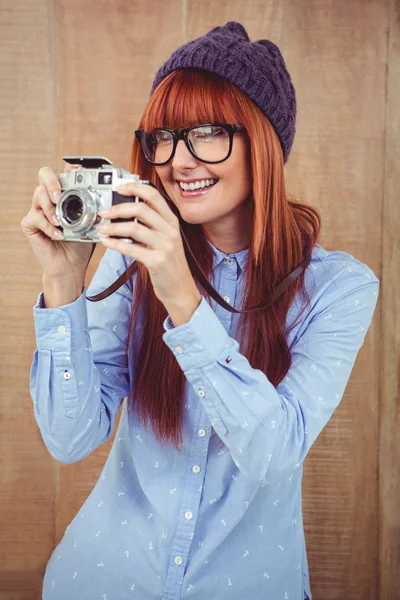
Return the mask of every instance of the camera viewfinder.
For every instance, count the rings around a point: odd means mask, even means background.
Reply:
[[[112,183],[112,172],[99,172],[98,179],[98,184],[109,185],[113,184]]]

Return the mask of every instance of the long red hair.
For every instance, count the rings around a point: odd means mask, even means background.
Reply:
[[[178,70],[169,74],[157,87],[145,108],[139,127],[148,130],[158,127],[182,128],[196,124],[214,122],[239,123],[245,126],[250,146],[252,180],[253,224],[245,277],[244,303],[240,308],[250,307],[262,301],[308,256],[320,236],[321,216],[315,208],[289,199],[285,190],[283,155],[278,137],[266,116],[234,85],[213,73],[196,70]],[[155,295],[146,268],[139,262],[136,274],[127,347],[135,341],[138,348],[128,402],[130,407],[135,410],[141,424],[146,427],[150,424],[158,441],[171,443],[178,449],[182,442],[182,426],[186,378],[173,354],[163,340],[163,322],[167,315],[165,308]],[[304,310],[310,300],[305,291],[303,273],[267,310],[240,314],[238,325],[240,350],[253,368],[261,370],[275,387],[282,381],[291,366],[291,355],[287,342],[286,315],[297,293],[305,300]],[[211,281],[213,254],[200,225],[187,224],[180,216],[178,209],[171,201],[170,208],[177,216],[193,253],[206,276]],[[133,139],[130,170],[153,183],[165,193],[164,189],[154,167],[145,161],[138,142]],[[210,301],[208,294],[201,287],[201,293]],[[141,328],[136,327],[141,318]],[[137,340],[139,328],[142,333]]]

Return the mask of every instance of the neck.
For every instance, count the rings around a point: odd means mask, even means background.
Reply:
[[[220,251],[226,254],[234,254],[239,252],[245,249],[249,248],[249,242],[233,242],[230,240],[220,240],[222,238],[214,239],[206,232],[206,236],[209,240],[214,246],[216,248]]]
[[[251,235],[253,224],[253,208],[246,203],[246,209],[242,211],[239,220],[237,215],[231,215],[218,222],[208,223],[202,226],[204,233],[210,242],[219,250],[227,254],[234,254],[250,247],[251,239]]]

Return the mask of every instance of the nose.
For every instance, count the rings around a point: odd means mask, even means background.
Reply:
[[[186,168],[191,169],[195,168],[199,163],[191,153],[190,153],[183,140],[179,140],[177,144],[176,151],[173,159],[172,160],[172,167],[178,171],[182,171]]]

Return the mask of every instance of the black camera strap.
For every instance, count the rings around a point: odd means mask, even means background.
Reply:
[[[201,285],[220,306],[232,313],[241,313],[264,309],[270,306],[289,286],[292,282],[296,280],[307,267],[311,260],[311,254],[289,274],[265,300],[254,306],[243,310],[239,310],[227,303],[210,283],[200,267],[194,255],[191,250],[181,226],[180,228],[181,235],[185,247],[187,251],[188,263],[191,271]],[[109,296],[113,293],[129,280],[135,272],[137,268],[137,260],[128,267],[124,273],[105,290],[93,296],[87,296],[87,299],[92,302],[97,302],[102,300]],[[169,202],[172,202],[165,194],[158,190],[161,195]],[[153,187],[156,187],[152,182],[147,183]],[[95,248],[94,243],[92,253],[92,255]]]

